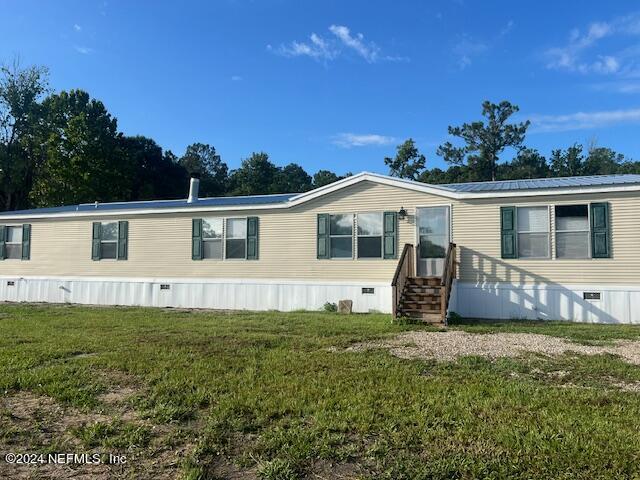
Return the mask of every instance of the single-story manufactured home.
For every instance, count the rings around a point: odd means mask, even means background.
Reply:
[[[192,179],[189,199],[86,204],[0,213],[0,301],[159,306],[261,310],[317,310],[340,300],[351,300],[355,312],[376,311],[443,319],[447,312],[475,318],[561,319],[587,322],[640,323],[640,175],[617,175],[433,185],[364,172],[305,193],[198,199],[198,179]]]

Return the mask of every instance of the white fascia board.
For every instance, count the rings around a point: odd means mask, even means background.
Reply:
[[[281,209],[290,207],[288,203],[280,204],[245,205],[209,206],[203,206],[199,207],[195,206],[157,209],[157,208],[134,209],[128,210],[124,209],[104,211],[86,211],[80,212],[76,211],[46,214],[4,215],[0,215],[0,221],[13,221],[28,219],[62,218],[103,217],[121,217],[156,214],[187,213],[201,213],[221,211],[261,210],[270,209]]]
[[[595,194],[602,193],[636,192],[640,192],[640,185],[631,185],[601,186],[589,187],[580,187],[532,190],[517,190],[501,192],[500,191],[482,192],[458,192],[454,198],[462,200],[467,199],[499,198],[530,197],[565,195]]]
[[[364,181],[368,181],[456,200],[488,199],[534,197],[627,192],[640,192],[640,185],[626,185],[583,187],[576,187],[530,190],[495,191],[481,192],[458,192],[451,189],[367,172],[363,172],[319,188],[291,197],[288,201],[279,203],[251,205],[199,206],[195,203],[185,207],[168,208],[164,209],[151,208],[107,211],[76,211],[48,214],[0,215],[0,221],[15,221],[28,219],[102,217],[116,217],[158,214],[189,213],[270,210],[288,209]]]

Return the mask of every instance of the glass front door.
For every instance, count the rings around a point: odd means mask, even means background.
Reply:
[[[416,214],[417,219],[416,223],[417,227],[418,242],[417,269],[418,276],[441,276],[443,272],[444,261],[450,238],[450,206],[442,206],[440,207],[434,207],[418,208]]]

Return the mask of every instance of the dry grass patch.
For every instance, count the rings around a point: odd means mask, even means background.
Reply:
[[[45,455],[62,453],[89,454],[99,453],[104,455],[101,464],[75,464],[64,465],[49,463],[27,465],[0,463],[0,478],[30,479],[34,478],[89,479],[109,479],[140,478],[171,479],[176,477],[182,462],[194,447],[186,445],[167,445],[167,437],[173,433],[170,425],[155,425],[148,420],[141,419],[138,413],[131,408],[126,401],[138,391],[131,386],[116,386],[98,397],[104,403],[104,407],[90,412],[59,404],[52,398],[27,391],[20,391],[0,397],[0,452],[9,453],[41,453]],[[127,461],[126,465],[111,465],[106,462],[106,456],[110,454],[126,455]]]
[[[0,438],[0,451],[7,453],[32,453],[37,450],[43,453],[53,453],[80,452],[81,441],[72,435],[71,430],[96,422],[108,422],[110,417],[103,415],[82,413],[72,408],[65,408],[59,405],[51,398],[44,396],[39,396],[29,392],[22,391],[8,396],[0,397],[0,428],[3,432]],[[0,466],[0,478],[24,479],[37,478],[53,478],[106,479],[110,478],[109,465],[91,465],[73,466],[46,464],[29,465],[11,464],[1,461]]]

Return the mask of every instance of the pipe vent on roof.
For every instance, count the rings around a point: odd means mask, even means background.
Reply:
[[[198,201],[199,188],[199,184],[200,180],[196,177],[192,177],[190,180],[189,197],[188,195],[187,203],[194,203]]]

